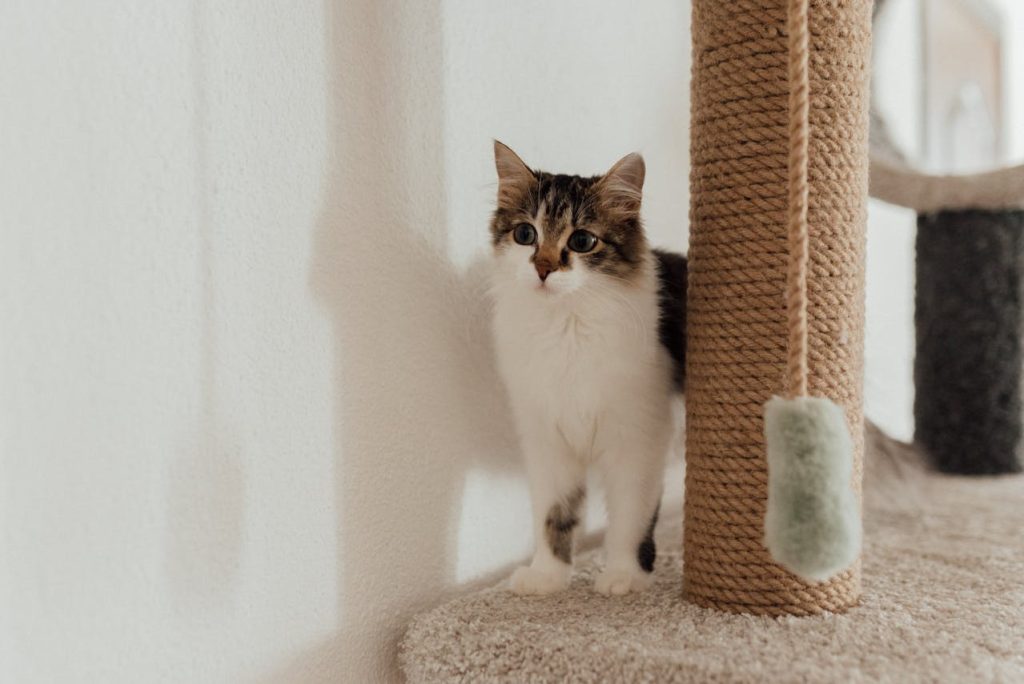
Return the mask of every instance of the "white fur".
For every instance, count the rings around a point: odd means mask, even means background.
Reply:
[[[604,594],[621,594],[648,586],[651,577],[638,566],[637,551],[661,497],[665,462],[676,427],[670,357],[658,338],[658,286],[652,254],[646,258],[640,274],[629,282],[589,270],[576,261],[571,269],[552,272],[542,285],[529,258],[534,248],[508,243],[497,250],[493,281],[494,329],[499,367],[510,397],[531,486],[536,551],[531,564],[514,572],[510,587],[518,593],[545,594],[567,587],[572,567],[555,558],[545,540],[544,521],[551,506],[582,485],[587,467],[598,467],[605,485],[609,522],[605,543],[607,565],[594,587]]]

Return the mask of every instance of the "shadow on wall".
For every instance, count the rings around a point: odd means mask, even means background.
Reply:
[[[334,334],[336,496],[338,513],[339,633],[274,676],[273,681],[336,681],[344,675],[396,679],[396,646],[413,611],[435,602],[455,583],[455,529],[467,470],[515,468],[514,443],[490,351],[488,316],[484,306],[482,268],[461,277],[445,255],[446,237],[441,11],[439,0],[417,3],[326,0],[327,48],[331,78],[328,107],[329,159],[311,269],[311,288],[332,321]]]
[[[192,124],[195,143],[195,195],[197,199],[198,251],[196,279],[200,288],[201,335],[200,340],[200,394],[197,401],[199,429],[191,441],[180,447],[179,457],[171,463],[167,476],[169,484],[166,519],[168,523],[164,565],[176,601],[207,604],[211,601],[233,601],[239,567],[245,518],[245,473],[242,454],[233,429],[218,408],[218,341],[214,322],[216,298],[213,279],[216,264],[212,241],[214,226],[211,206],[207,82],[206,74],[208,35],[202,3],[197,0],[192,7],[194,45],[191,67],[195,106]]]

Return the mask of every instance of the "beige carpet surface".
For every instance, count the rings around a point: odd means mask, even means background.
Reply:
[[[1024,682],[1024,477],[966,478],[937,475],[877,453],[869,457],[865,488],[864,595],[860,606],[843,615],[776,619],[718,613],[685,603],[681,598],[681,523],[678,518],[661,524],[655,587],[646,593],[613,599],[596,594],[591,586],[601,561],[596,551],[582,555],[571,590],[551,598],[516,597],[500,586],[450,602],[413,620],[401,648],[402,667],[411,681],[887,682]]]

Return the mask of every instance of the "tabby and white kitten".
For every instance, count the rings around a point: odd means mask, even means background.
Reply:
[[[587,467],[595,465],[604,480],[609,520],[605,541],[606,566],[595,583],[597,592],[620,595],[649,586],[656,553],[653,535],[661,497],[666,458],[679,425],[684,357],[686,257],[649,249],[640,220],[641,192],[646,167],[640,154],[628,154],[601,177],[582,177],[533,171],[508,147],[495,141],[495,157],[499,181],[497,205],[491,224],[495,262],[493,270],[494,329],[499,367],[508,390],[531,485],[536,549],[531,565],[518,568],[511,578],[511,590],[523,594],[548,594],[569,586],[574,538],[579,523]]]

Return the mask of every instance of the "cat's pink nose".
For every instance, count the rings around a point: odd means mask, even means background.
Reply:
[[[544,282],[552,270],[546,263],[536,263],[535,267],[541,282]]]

